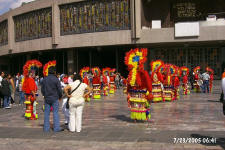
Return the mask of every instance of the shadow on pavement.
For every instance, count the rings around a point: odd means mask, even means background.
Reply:
[[[207,136],[198,134],[191,134],[191,137],[199,139],[201,139],[201,143],[200,144],[207,146],[219,146],[225,150],[225,138],[217,138],[211,136]],[[215,140],[216,139],[216,142]]]
[[[208,100],[208,102],[214,102],[221,103],[219,100]]]
[[[134,121],[128,117],[124,115],[112,115],[114,116],[109,116],[118,120],[119,120],[128,122],[133,123]]]

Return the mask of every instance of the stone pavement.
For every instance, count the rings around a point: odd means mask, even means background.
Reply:
[[[152,104],[151,109],[152,118],[150,122],[139,122],[135,123],[130,119],[126,101],[126,95],[123,94],[121,90],[117,91],[115,95],[111,95],[100,100],[94,100],[89,103],[86,103],[83,114],[83,128],[81,133],[71,133],[66,130],[59,133],[49,132],[51,133],[43,133],[43,113],[41,109],[43,101],[40,95],[38,110],[40,118],[34,121],[25,120],[23,117],[24,110],[24,106],[13,106],[11,110],[0,109],[0,150],[34,150],[38,149],[45,150],[67,150],[71,149],[82,150],[134,150],[183,149],[191,150],[192,149],[225,149],[225,119],[222,110],[222,105],[219,101],[220,93],[220,81],[217,80],[212,94],[197,93],[192,93],[188,96],[181,95],[181,99],[178,101]],[[61,123],[63,127],[64,119],[60,110]]]

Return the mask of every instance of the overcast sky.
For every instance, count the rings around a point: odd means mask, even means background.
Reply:
[[[21,2],[26,2],[35,1],[33,0],[0,0],[0,15],[8,11],[9,11],[10,8],[13,8],[11,9],[18,7],[23,3]]]

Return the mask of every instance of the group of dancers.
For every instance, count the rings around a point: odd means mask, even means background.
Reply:
[[[188,79],[189,73],[189,69],[185,66],[181,67],[171,64],[164,63],[162,60],[153,61],[150,63],[151,71],[150,75],[144,68],[144,64],[147,59],[147,49],[143,48],[141,49],[137,48],[133,49],[126,53],[125,60],[129,73],[127,79],[123,79],[124,93],[127,94],[127,100],[129,109],[131,113],[130,117],[134,120],[148,120],[151,118],[150,109],[150,105],[152,102],[155,103],[169,101],[174,101],[180,98],[179,92],[179,88],[182,82],[183,95],[187,95],[190,94]],[[99,67],[94,67],[90,69],[89,67],[85,67],[80,70],[80,74],[83,83],[90,85],[90,81],[88,75],[91,71],[93,75],[91,86],[92,85],[93,89],[93,93],[85,98],[88,103],[91,99],[101,99],[102,96],[106,96],[110,94],[114,94],[116,90],[115,79],[116,78],[115,69],[107,67],[102,69],[101,71]],[[36,111],[36,105],[37,87],[33,78],[35,74],[35,68],[39,68],[43,66],[39,61],[35,60],[29,60],[24,66],[23,70],[24,70],[23,74],[25,78],[23,84],[23,90],[25,94],[25,102],[26,106],[25,117],[32,120],[38,119],[38,115]],[[50,61],[44,65],[43,72],[43,76],[48,76],[48,68],[52,66],[56,66],[56,61]],[[196,77],[194,86],[199,89],[199,79],[197,78],[199,73],[200,68],[199,66],[194,69],[194,73]],[[207,70],[213,75],[213,71],[207,66]],[[211,87],[213,82],[210,82]]]
[[[144,68],[144,64],[147,59],[147,49],[143,48],[141,49],[137,48],[133,49],[126,53],[125,60],[125,64],[127,65],[129,72],[127,83],[127,94],[128,92],[127,98],[128,106],[131,112],[131,119],[136,120],[148,120],[151,118],[150,109],[150,105],[153,101],[153,103],[178,100],[180,97],[179,93],[179,88],[182,82],[183,95],[189,95],[190,93],[188,75],[189,77],[189,68],[185,66],[179,67],[173,64],[167,64],[160,60],[150,62],[151,70],[150,76]],[[210,72],[210,87],[212,87],[213,75],[213,71],[210,67],[206,67],[207,73]],[[197,77],[199,71],[201,70],[199,66],[194,69],[194,73],[196,77]],[[195,77],[195,88],[198,88],[199,84],[198,85],[199,79]]]

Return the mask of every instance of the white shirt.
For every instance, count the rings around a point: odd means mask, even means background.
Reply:
[[[73,81],[71,77],[69,77],[68,80],[68,84],[72,83]]]
[[[74,102],[78,100],[83,100],[84,102],[84,100],[83,96],[86,88],[87,88],[87,84],[83,83],[81,83],[81,85],[79,80],[77,80],[73,82],[68,85],[71,86],[71,91],[73,91],[80,83],[80,86],[75,90],[77,91],[74,91],[71,95],[73,96],[70,98],[70,102],[73,103],[74,100]]]
[[[209,80],[210,78],[209,74],[205,72],[205,73],[202,74],[203,78],[203,80]]]
[[[1,87],[1,83],[3,79],[1,75],[0,77],[0,85]]]

